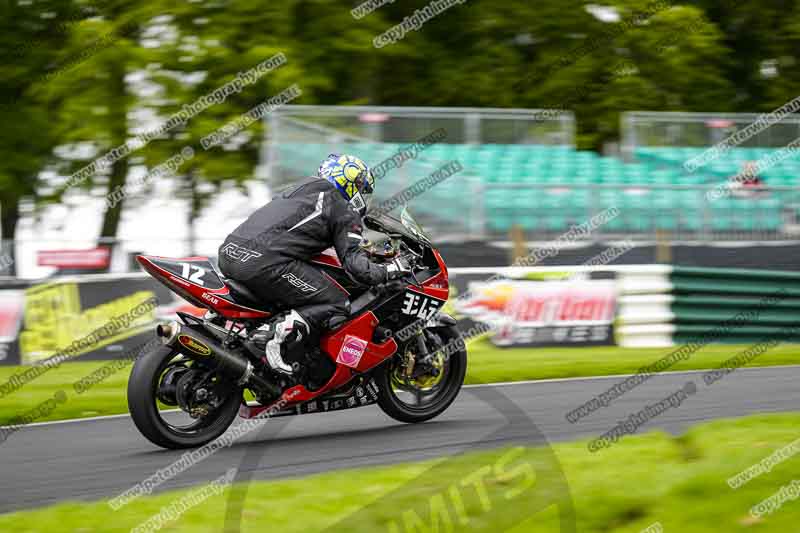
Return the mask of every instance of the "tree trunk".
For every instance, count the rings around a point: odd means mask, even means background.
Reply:
[[[0,232],[2,240],[0,243],[0,274],[7,275],[16,275],[15,252],[14,242],[17,224],[19,219],[19,209],[20,197],[12,194],[3,194],[0,198]]]
[[[104,214],[103,223],[100,235],[101,239],[106,237],[105,241],[116,237],[121,217],[122,208],[124,203],[124,196],[112,207],[107,207]],[[128,170],[128,163],[125,158],[114,163],[108,185],[107,194],[111,194],[117,187],[124,187]]]
[[[111,137],[112,149],[125,143],[128,135],[127,118],[125,73],[126,69],[124,62],[118,60],[110,62],[108,71],[111,79],[111,96],[109,100]],[[108,241],[116,238],[125,198],[121,197],[113,206],[106,208],[100,235],[101,239]],[[107,191],[109,195],[118,187],[124,187],[129,167],[127,157],[123,158],[113,163]]]
[[[188,218],[187,222],[188,226],[188,237],[189,255],[193,257],[196,253],[196,232],[195,221],[200,211],[200,200],[197,191],[197,182],[195,173],[193,169],[190,169],[188,175],[189,194],[190,196],[189,201]]]

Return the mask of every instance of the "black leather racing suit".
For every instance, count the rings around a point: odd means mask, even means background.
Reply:
[[[387,268],[370,261],[366,252],[361,248],[363,227],[361,218],[332,184],[323,179],[312,177],[279,193],[268,203],[256,211],[229,235],[219,250],[219,266],[224,275],[240,282],[265,301],[273,301],[295,310],[318,332],[335,316],[347,316],[349,309],[347,294],[319,269],[308,263],[309,259],[333,245],[345,270],[356,280],[369,285],[385,282],[387,278]]]

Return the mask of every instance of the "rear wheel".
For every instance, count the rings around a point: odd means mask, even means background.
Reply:
[[[236,417],[242,401],[242,389],[221,378],[214,372],[184,357],[168,347],[162,346],[140,357],[135,361],[128,384],[128,406],[135,425],[146,438],[158,446],[171,449],[191,448],[203,445],[215,439],[224,433]],[[175,412],[175,407],[180,407],[179,411]]]
[[[467,351],[459,341],[459,331],[454,327],[431,329],[424,333],[423,341],[428,355],[426,364],[420,365],[420,349],[416,338],[401,346],[398,354],[381,367],[376,373],[375,379],[379,389],[378,396],[378,404],[385,413],[396,420],[408,423],[424,422],[437,416],[447,409],[455,399],[463,383],[467,364]]]

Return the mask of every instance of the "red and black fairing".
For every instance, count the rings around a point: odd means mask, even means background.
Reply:
[[[304,385],[295,385],[284,391],[278,399],[268,405],[256,406],[242,405],[239,416],[251,418],[266,410],[291,409],[316,399],[323,399],[333,394],[337,395],[357,376],[368,376],[368,372],[398,351],[398,342],[390,335],[376,335],[376,329],[380,327],[385,332],[396,332],[416,322],[430,320],[448,299],[449,287],[447,268],[441,256],[426,239],[403,235],[404,240],[417,247],[420,258],[417,264],[416,278],[418,282],[409,284],[399,290],[380,292],[358,284],[347,275],[333,250],[327,250],[312,260],[349,293],[355,314],[343,325],[322,335],[320,348],[335,364],[335,371],[323,387],[310,392]],[[251,308],[236,302],[231,290],[217,273],[207,258],[199,257],[176,259],[152,256],[138,256],[137,259],[144,269],[169,288],[195,305],[211,309],[229,319],[255,319],[256,325],[272,316],[269,311]]]
[[[206,257],[171,258],[141,255],[136,259],[149,274],[195,306],[211,309],[224,317],[231,319],[266,319],[271,316],[271,312],[251,308],[235,302],[231,291]]]
[[[391,337],[380,343],[373,342],[376,327],[380,326],[391,331],[397,331],[415,322],[432,318],[446,301],[449,291],[447,271],[443,261],[437,251],[430,247],[433,268],[426,272],[427,277],[419,278],[421,287],[410,285],[403,290],[376,298],[374,302],[365,306],[365,310],[341,328],[322,336],[321,349],[339,365],[347,367],[358,373],[363,373],[373,368],[395,352],[397,348],[397,342]]]
[[[244,406],[240,412],[241,416],[249,418],[257,416],[264,411],[278,406],[291,407],[324,397],[328,393],[341,389],[356,376],[363,375],[394,354],[398,348],[397,342],[392,336],[382,342],[374,342],[376,327],[387,328],[391,331],[397,331],[418,321],[430,318],[446,303],[449,292],[448,272],[441,255],[431,246],[424,251],[422,263],[429,268],[417,274],[421,287],[409,285],[403,290],[378,297],[365,305],[364,309],[342,327],[322,336],[320,349],[337,364],[334,374],[320,390],[311,391],[301,384],[285,390],[280,399],[267,406]],[[335,254],[326,253],[324,258],[314,262],[323,263],[330,268],[340,268]],[[365,288],[358,288],[363,294]]]
[[[446,302],[449,294],[449,283],[446,267],[438,251],[428,247],[422,260],[428,269],[417,274],[420,286],[408,285],[405,290],[393,295],[374,309],[375,314],[381,323],[390,323],[396,325],[392,329],[396,331],[416,321],[432,318]]]
[[[303,385],[297,385],[286,390],[273,405],[294,405],[312,400],[343,387],[357,375],[367,372],[395,353],[398,346],[393,337],[379,344],[372,342],[374,331],[379,322],[372,312],[366,311],[358,316],[336,331],[326,333],[322,337],[320,346],[324,354],[330,357],[336,364],[334,373],[323,387],[312,392]],[[244,417],[253,417],[272,406],[244,407],[240,413]]]

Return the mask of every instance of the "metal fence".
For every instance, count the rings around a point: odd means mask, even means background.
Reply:
[[[436,185],[408,203],[413,213],[440,241],[507,239],[511,228],[520,228],[528,239],[550,239],[606,209],[617,207],[621,215],[593,233],[598,239],[626,235],[638,240],[652,240],[657,236],[677,240],[772,240],[796,238],[798,195],[794,188],[771,187],[763,191],[726,190],[716,201],[707,201],[726,178],[675,180],[681,185],[655,184],[644,175],[640,183],[611,176],[598,183],[570,178],[570,171],[517,168],[501,154],[511,146],[524,150],[563,148],[573,157],[574,118],[571,114],[534,110],[507,110],[369,107],[285,106],[269,116],[268,180],[276,186],[311,172],[328,153],[351,149],[365,156],[373,166],[405,144],[414,142],[440,128],[446,129],[447,137],[390,172],[379,185],[377,203],[432,172],[454,156],[463,158],[464,171],[442,184]],[[670,145],[705,146],[756,120],[759,115],[734,114],[626,113],[624,135],[626,149],[644,145]],[[800,131],[800,119],[789,118],[754,136],[752,143],[777,145],[795,138]],[[505,165],[506,175],[517,181],[497,183],[497,167],[484,164],[494,149],[494,164]]]
[[[280,124],[287,119],[297,120],[316,127],[316,133],[333,140],[340,137],[385,143],[409,143],[440,127],[447,130],[446,143],[487,144],[541,144],[574,145],[574,115],[570,111],[526,109],[435,107],[286,105],[279,108],[267,116],[271,142],[288,141],[292,130],[280,130]]]
[[[574,145],[574,115],[570,112],[548,110],[361,106],[318,106],[288,105],[277,109],[267,117],[268,145],[264,176],[271,185],[277,187],[315,171],[319,162],[331,153],[354,152],[375,167],[402,154],[404,150],[437,132],[441,133],[433,144],[405,151],[413,157],[398,157],[398,164],[388,164],[388,171],[380,173],[374,201],[379,204],[429,176],[453,160],[463,169],[455,176],[425,192],[425,201],[411,203],[411,207],[420,206],[415,215],[430,226],[432,233],[459,238],[481,238],[486,235],[480,197],[483,172],[478,164],[487,151],[534,145],[548,147],[559,146],[571,149]]]
[[[563,240],[573,226],[589,226],[604,213],[609,218],[586,234],[580,234],[573,240],[599,240],[630,239],[636,241],[765,241],[794,240],[800,238],[800,187],[729,188],[725,185],[695,185],[575,184],[563,183],[533,184],[482,184],[483,219],[480,224],[485,238],[496,239],[508,234],[512,227],[519,226],[529,240]]]
[[[630,161],[638,147],[709,147],[757,122],[761,114],[749,113],[700,113],[678,112],[650,112],[636,111],[623,113],[621,117],[622,150],[625,157]],[[800,136],[800,117],[791,113],[786,115],[780,120],[757,132],[739,145],[744,148],[749,147],[775,148],[785,146]]]
[[[368,154],[386,157],[393,155],[393,150],[412,144],[441,129],[445,136],[434,143],[440,148],[470,145],[547,145],[574,146],[574,117],[571,112],[551,112],[546,110],[462,108],[433,108],[366,106],[321,106],[287,105],[276,110],[268,116],[268,150],[266,178],[272,183],[280,183],[287,178],[295,178],[313,170],[324,156],[332,152],[341,152],[343,148],[356,148]],[[433,150],[425,149],[392,173],[413,177],[421,173],[414,163],[437,165],[446,162]]]
[[[620,175],[574,176],[580,154],[573,151],[574,119],[573,115],[530,110],[506,110],[287,106],[270,115],[269,138],[270,182],[277,184],[296,178],[299,171],[309,172],[326,155],[349,145],[371,156],[370,164],[392,155],[398,144],[413,142],[439,128],[447,129],[447,138],[435,149],[427,149],[389,174],[377,189],[380,196],[391,196],[447,161],[454,151],[464,157],[465,171],[410,201],[409,208],[438,240],[453,241],[465,240],[508,239],[511,228],[520,228],[527,239],[541,240],[552,239],[609,208],[619,208],[619,216],[593,232],[593,238],[631,237],[636,240],[670,239],[675,240],[776,240],[797,238],[798,189],[790,187],[771,187],[767,190],[722,190],[719,198],[709,201],[726,181],[726,176],[694,177],[665,182],[649,178],[650,167],[639,165],[642,175],[632,181],[622,173],[633,168],[613,167]],[[626,146],[630,149],[648,142],[707,146],[730,132],[720,126],[739,128],[754,121],[759,115],[730,115],[675,113],[628,113],[624,117]],[[485,166],[485,153],[510,147],[526,150],[564,148],[568,167],[524,168],[496,153],[493,166]],[[800,119],[788,118],[755,136],[754,142],[778,144],[795,138],[800,130]]]

